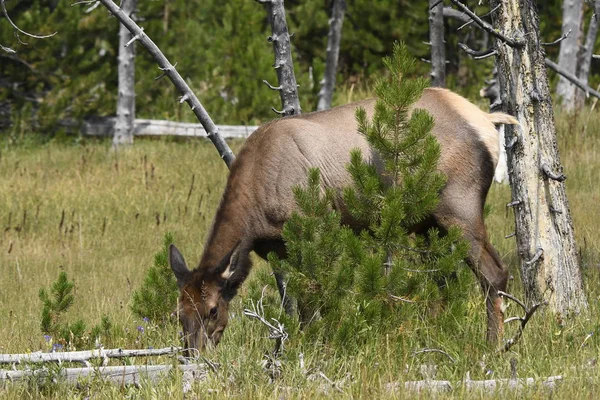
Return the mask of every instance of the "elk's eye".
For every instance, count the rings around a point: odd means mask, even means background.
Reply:
[[[215,305],[215,307],[212,307],[209,312],[209,317],[214,319],[217,315],[218,311],[218,309]]]

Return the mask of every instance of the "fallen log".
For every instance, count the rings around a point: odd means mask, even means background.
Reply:
[[[96,367],[74,368],[66,368],[51,372],[46,368],[21,370],[0,370],[0,382],[5,381],[11,381],[15,382],[33,378],[40,378],[51,377],[69,384],[78,384],[82,379],[89,378],[100,378],[105,381],[119,384],[120,385],[133,385],[138,386],[145,381],[156,382],[167,375],[174,367],[171,365],[141,365],[139,366],[118,366]],[[183,374],[183,383],[185,388],[192,381],[200,381],[205,379],[209,370],[205,364],[189,364],[176,366]]]
[[[192,137],[207,137],[207,133],[202,125],[198,123],[187,123],[163,120],[135,119],[134,126],[134,136],[169,136]],[[114,133],[116,119],[113,117],[107,117],[103,118],[95,118],[87,119],[81,122],[70,120],[63,120],[58,123],[69,132],[79,132],[84,136],[89,136],[112,137]],[[221,137],[226,138],[247,138],[258,126],[230,125],[217,125]]]
[[[142,357],[166,355],[173,355],[181,352],[183,348],[175,347],[167,347],[159,349],[137,349],[133,350],[115,349],[99,349],[87,351],[59,352],[44,353],[40,351],[36,352],[20,354],[0,354],[0,364],[40,363],[45,362],[86,362],[92,359],[101,359],[131,357]]]
[[[487,395],[504,389],[512,391],[519,391],[529,387],[542,387],[550,391],[556,388],[556,385],[563,380],[563,376],[552,376],[550,377],[537,379],[533,378],[496,379],[490,380],[474,380],[466,379],[455,383],[443,380],[432,380],[408,381],[403,384],[399,382],[395,382],[387,384],[387,389],[392,392],[399,391],[409,391],[414,393],[429,392],[439,393],[440,392],[446,393],[462,387],[467,391],[484,391]]]

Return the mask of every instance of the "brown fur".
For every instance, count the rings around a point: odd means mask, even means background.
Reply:
[[[380,161],[357,130],[355,112],[358,107],[363,107],[371,117],[375,101],[367,100],[324,111],[276,120],[259,128],[248,139],[232,167],[231,172],[199,265],[194,271],[178,275],[180,287],[191,287],[205,284],[213,295],[208,303],[190,289],[188,297],[182,292],[181,300],[184,310],[187,303],[195,304],[195,319],[208,320],[210,307],[218,307],[219,321],[224,324],[200,333],[185,331],[189,334],[210,338],[216,330],[222,331],[226,322],[227,305],[251,269],[248,253],[254,250],[263,258],[272,250],[285,257],[285,248],[281,239],[282,226],[296,209],[292,188],[306,184],[308,168],[318,167],[321,172],[323,188],[332,188],[338,193],[335,204],[342,214],[344,223],[357,225],[345,210],[340,190],[352,183],[346,168],[350,160],[350,151],[358,147],[366,159],[378,166]],[[508,273],[488,239],[483,219],[483,206],[493,177],[498,155],[498,141],[494,123],[517,123],[513,118],[504,114],[487,114],[463,98],[447,90],[431,88],[425,91],[414,107],[426,109],[436,121],[433,131],[442,148],[438,167],[447,177],[447,182],[440,195],[440,202],[428,225],[418,229],[437,226],[442,232],[457,224],[472,246],[467,261],[477,276],[487,299],[488,323],[488,341],[497,342],[502,330],[502,316],[501,301],[496,292],[506,288]],[[206,339],[189,340],[190,347],[203,348]],[[189,309],[185,313],[192,318]]]

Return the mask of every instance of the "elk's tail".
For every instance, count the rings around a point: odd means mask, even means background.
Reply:
[[[501,124],[515,125],[519,125],[519,123],[517,119],[510,115],[503,113],[497,112],[499,113],[489,113],[487,114],[488,118],[492,123],[496,125]]]

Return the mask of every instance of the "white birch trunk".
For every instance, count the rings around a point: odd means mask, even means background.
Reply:
[[[326,63],[324,77],[321,83],[321,88],[318,97],[318,101],[317,110],[323,110],[331,108],[333,94],[334,90],[339,57],[339,52],[346,6],[345,0],[334,0],[333,4],[332,15],[329,21],[329,28],[327,48]]]
[[[118,75],[118,88],[117,115],[113,140],[113,147],[117,147],[121,145],[133,145],[135,112],[135,43],[129,43],[133,37],[130,31],[121,23],[119,29]],[[122,0],[122,10],[130,18],[135,9],[137,0]]]
[[[560,42],[560,49],[558,61],[559,67],[568,73],[576,75],[577,71],[578,54],[580,43],[581,29],[581,25],[583,13],[583,0],[563,0],[563,14],[562,33],[563,35],[570,31],[569,36],[564,40]],[[573,83],[561,76],[557,86],[557,94],[560,99],[562,107],[569,112],[575,110],[575,94],[577,89]]]
[[[571,217],[563,179],[550,179],[550,175],[560,178],[562,171],[556,141],[556,132],[543,51],[539,38],[539,22],[534,0],[492,0],[490,6],[503,5],[492,15],[495,31],[512,38],[523,38],[525,46],[514,48],[496,39],[499,80],[504,110],[518,119],[521,127],[506,126],[506,136],[509,173],[515,215],[518,251],[521,261],[520,270],[527,301],[533,304],[546,300],[551,310],[563,316],[587,310],[587,301],[583,290]]]

